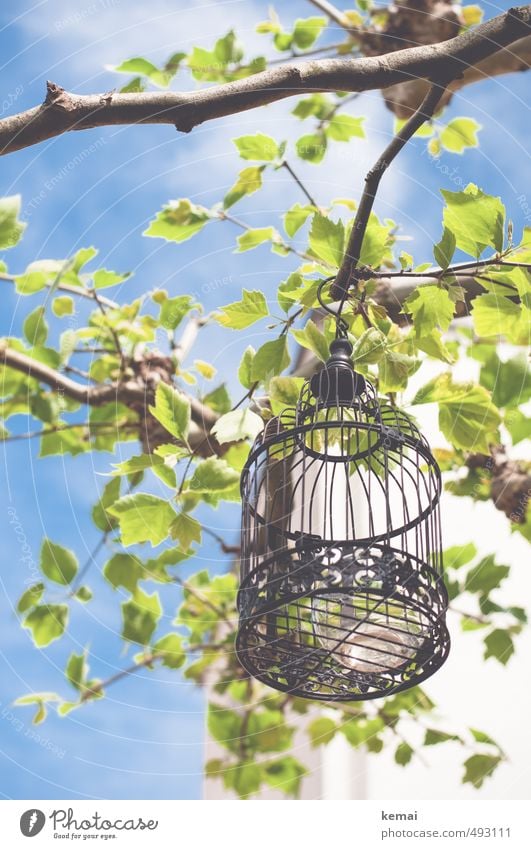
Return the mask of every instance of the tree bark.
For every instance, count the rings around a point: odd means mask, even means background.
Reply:
[[[0,153],[5,154],[31,146],[69,131],[112,125],[133,124],[173,124],[179,131],[188,132],[205,121],[234,114],[303,93],[336,90],[356,92],[385,88],[417,78],[429,80],[442,76],[462,83],[468,72],[499,52],[528,35],[531,22],[531,5],[514,8],[474,29],[443,42],[395,51],[382,56],[357,59],[342,58],[288,63],[241,80],[192,92],[178,92],[75,95],[50,82],[43,105],[0,120]]]

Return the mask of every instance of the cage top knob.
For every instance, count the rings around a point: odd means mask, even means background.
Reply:
[[[333,340],[330,345],[330,357],[327,364],[339,364],[340,363],[352,366],[351,356],[353,352],[353,347],[349,340],[345,338],[339,338]]]
[[[355,398],[365,392],[366,384],[364,377],[355,371],[351,357],[354,348],[347,338],[339,338],[332,341],[330,345],[330,356],[323,368],[312,377],[310,384],[312,394],[322,403],[330,405],[348,405],[354,403]]]

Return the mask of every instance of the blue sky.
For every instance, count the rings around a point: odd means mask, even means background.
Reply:
[[[29,573],[7,509],[14,510],[35,562],[43,534],[77,551],[82,562],[99,538],[88,517],[111,460],[110,455],[37,461],[36,441],[9,444],[4,454],[2,491],[5,502],[2,539],[0,741],[4,755],[2,793],[10,798],[200,798],[204,717],[202,693],[170,671],[139,674],[116,685],[105,700],[61,719],[52,715],[34,737],[28,710],[12,710],[11,701],[23,692],[47,690],[69,693],[62,671],[69,653],[90,642],[94,674],[104,678],[128,663],[120,640],[117,598],[92,569],[90,580],[98,601],[74,613],[67,637],[40,653],[17,623],[14,607]],[[293,141],[307,129],[289,116],[288,102],[201,126],[188,136],[179,135],[170,127],[114,127],[69,134],[0,160],[1,194],[20,193],[28,227],[21,244],[6,256],[11,271],[21,272],[32,259],[65,257],[81,246],[97,245],[100,265],[135,274],[114,297],[129,299],[160,285],[171,293],[202,292],[206,311],[238,298],[243,287],[264,289],[269,298],[295,264],[262,248],[240,256],[233,254],[236,232],[229,224],[212,224],[192,241],[179,246],[141,237],[147,222],[168,199],[184,196],[207,205],[219,200],[233,181],[240,164],[230,138],[257,130]],[[41,102],[47,78],[75,92],[109,91],[126,80],[104,68],[138,54],[160,63],[173,51],[196,44],[208,47],[232,25],[252,45],[251,54],[264,49],[264,39],[253,33],[253,24],[267,17],[267,2],[176,2],[129,0],[44,0],[34,3],[7,1],[0,12],[4,116]],[[469,115],[483,125],[480,148],[459,156],[444,155],[436,165],[425,154],[423,140],[414,141],[384,179],[376,207],[378,214],[398,220],[412,241],[402,244],[420,262],[428,259],[441,231],[441,188],[454,190],[470,181],[503,198],[518,235],[524,222],[518,198],[523,193],[528,127],[525,104],[528,79],[521,74],[473,86],[455,98],[445,117]],[[366,115],[367,141],[335,146],[319,168],[288,158],[322,203],[340,195],[358,196],[364,173],[392,133],[392,120],[377,92],[364,94],[350,107],[351,115]],[[265,325],[242,336],[208,326],[193,355],[215,362],[219,375],[237,391],[232,374],[244,348],[268,338]],[[237,214],[254,226],[276,224],[286,205],[302,199],[284,171],[267,176],[264,190],[237,206]],[[20,299],[3,283],[2,334],[19,333],[24,314],[41,301]],[[204,517],[229,538],[237,534],[238,512],[232,507]],[[189,567],[223,570],[228,562],[208,543]],[[284,22],[315,12],[311,4],[299,0],[282,5]],[[179,598],[165,594],[166,615],[171,617]],[[488,17],[510,6],[488,4]],[[25,431],[29,423],[21,420],[16,426]],[[189,86],[184,75],[175,85]],[[82,164],[71,165],[82,154]]]

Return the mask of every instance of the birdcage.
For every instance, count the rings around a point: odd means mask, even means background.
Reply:
[[[372,384],[354,370],[351,359],[352,347],[346,338],[338,338],[332,343],[330,360],[302,388],[297,406],[270,420],[255,441],[242,475],[243,514],[237,650],[241,663],[252,676],[276,689],[312,699],[349,701],[382,697],[411,687],[432,675],[445,662],[450,646],[445,621],[448,599],[443,580],[439,507],[441,474],[429,446],[410,417],[389,403],[380,403]]]

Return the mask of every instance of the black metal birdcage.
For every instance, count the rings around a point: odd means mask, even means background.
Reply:
[[[242,475],[243,518],[237,650],[240,661],[250,674],[273,688],[311,699],[352,701],[386,696],[413,686],[433,674],[444,663],[450,647],[445,618],[448,601],[442,575],[439,503],[441,488],[440,471],[428,445],[411,418],[392,405],[379,402],[372,384],[352,368],[351,345],[344,337],[332,342],[330,359],[320,371],[304,384],[297,406],[270,420],[255,442]]]

